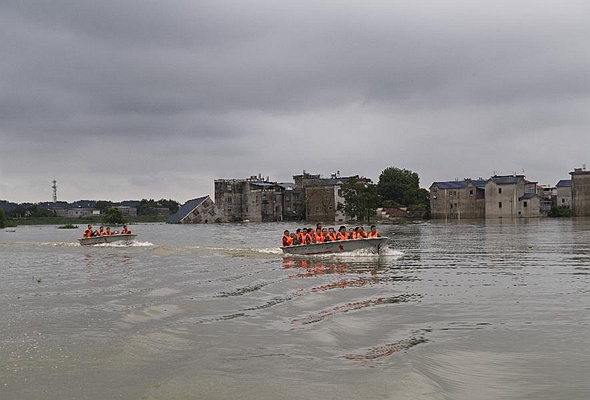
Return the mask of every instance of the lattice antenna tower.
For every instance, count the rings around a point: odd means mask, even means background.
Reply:
[[[57,183],[55,177],[52,182],[53,196],[53,203],[55,204],[57,201]]]

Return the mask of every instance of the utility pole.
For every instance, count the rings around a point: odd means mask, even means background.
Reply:
[[[57,200],[57,185],[55,177],[52,182],[53,184],[52,188],[53,190],[53,203],[56,204]]]

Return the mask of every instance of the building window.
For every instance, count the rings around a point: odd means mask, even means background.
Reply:
[[[526,208],[527,206],[527,201],[524,201],[523,206],[524,207]]]
[[[451,202],[450,206],[451,210],[453,208],[453,204]]]
[[[502,192],[502,188],[498,188],[498,193],[501,194]]]
[[[228,207],[227,210],[228,213],[231,213],[232,212],[232,208],[230,207]]]
[[[227,191],[231,191],[232,189],[232,185],[231,184],[227,184]]]
[[[232,204],[232,197],[228,197],[227,199],[227,203],[230,204]]]
[[[562,203],[565,203],[565,198],[562,198]]]
[[[472,196],[473,196],[473,190],[472,189],[469,191],[469,195]]]
[[[499,202],[499,208],[502,208],[502,202]]]

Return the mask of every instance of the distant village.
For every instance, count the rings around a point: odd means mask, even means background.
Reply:
[[[261,175],[246,178],[216,179],[214,183],[214,200],[208,195],[190,200],[175,210],[169,205],[150,204],[150,214],[167,218],[168,223],[196,223],[314,221],[341,223],[353,220],[339,205],[346,203],[341,188],[352,179],[359,182],[372,180],[357,175],[344,177],[337,173],[328,177],[304,172],[293,176],[293,182],[275,182]],[[448,220],[504,218],[536,218],[548,216],[556,208],[571,210],[571,216],[590,216],[590,173],[585,167],[569,172],[570,179],[559,180],[554,187],[541,186],[537,182],[527,180],[523,174],[495,175],[487,179],[467,179],[435,182],[429,187],[430,211],[410,211],[403,207],[391,208],[378,208],[373,220],[384,221],[400,218],[427,218]],[[38,203],[37,207],[46,207],[57,216],[74,218],[100,216],[103,211],[96,207],[96,203],[87,199],[72,203],[58,202]],[[139,200],[110,204],[126,216],[137,216]],[[0,200],[0,205],[5,211],[14,208],[15,204]]]

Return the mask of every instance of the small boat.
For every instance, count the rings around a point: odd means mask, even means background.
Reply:
[[[388,237],[378,237],[376,238],[372,238],[349,240],[343,240],[309,244],[281,247],[282,251],[287,254],[298,255],[309,255],[330,254],[334,254],[353,251],[362,249],[366,249],[373,252],[379,253],[387,238]]]
[[[129,244],[134,241],[137,235],[135,234],[114,234],[106,236],[94,236],[87,238],[78,238],[80,245],[94,245],[108,243],[120,242],[124,242],[125,244]]]

